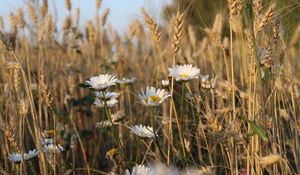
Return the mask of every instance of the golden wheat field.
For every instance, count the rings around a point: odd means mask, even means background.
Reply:
[[[62,26],[58,26],[54,18],[55,14],[48,9],[50,0],[26,1],[26,6],[17,9],[8,16],[0,18],[0,147],[0,174],[31,175],[45,174],[72,175],[93,174],[118,175],[300,175],[300,19],[290,20],[299,13],[300,1],[278,0],[224,0],[222,6],[211,11],[202,6],[203,11],[211,20],[205,25],[198,25],[193,14],[198,2],[209,3],[202,0],[174,0],[174,5],[167,7],[162,13],[166,17],[161,17],[146,6],[140,10],[139,14],[122,33],[113,28],[107,19],[111,15],[109,9],[102,9],[106,0],[96,0],[93,7],[97,15],[89,20],[82,19],[78,8],[72,4],[73,0],[65,0],[64,10],[68,12]]]

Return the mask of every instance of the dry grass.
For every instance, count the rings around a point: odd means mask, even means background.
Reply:
[[[11,30],[0,34],[1,73],[0,80],[0,173],[5,174],[124,174],[125,169],[130,169],[137,164],[149,164],[156,162],[175,166],[177,170],[167,168],[161,164],[154,166],[161,174],[180,171],[184,174],[239,174],[246,173],[250,175],[265,174],[300,174],[300,110],[299,106],[300,100],[299,58],[300,54],[300,26],[292,33],[285,33],[281,15],[281,9],[276,8],[276,1],[268,3],[258,0],[246,8],[241,0],[228,0],[228,8],[215,15],[215,21],[203,30],[204,36],[197,35],[197,26],[189,26],[189,9],[183,12],[176,10],[170,21],[160,24],[143,9],[141,14],[142,19],[133,20],[127,32],[121,35],[110,26],[107,20],[110,10],[104,10],[103,14],[98,14],[102,1],[97,0],[95,6],[98,15],[92,20],[85,22],[86,26],[79,27],[80,14],[79,9],[72,11],[72,0],[66,0],[66,9],[68,14],[62,27],[63,39],[61,43],[53,15],[48,12],[48,0],[43,0],[38,10],[35,4],[28,4],[25,9],[19,9],[9,17]],[[119,93],[118,104],[111,108],[99,108],[93,105],[95,99],[94,91],[84,85],[87,79],[100,73],[115,75],[120,79],[134,77],[138,79],[132,84],[119,84],[108,89]],[[138,96],[139,90],[148,86],[163,88],[171,93],[172,97],[163,102],[159,107],[144,107]],[[192,64],[201,69],[201,77],[187,82],[177,82],[174,78],[168,77],[168,68],[178,64]],[[130,131],[130,126],[141,124],[154,127],[156,138],[139,138]],[[13,153],[25,153],[35,148],[39,151],[38,156],[32,159],[15,163],[7,158]],[[53,138],[54,144],[64,147],[51,153],[44,150],[44,138]],[[110,114],[123,110],[126,118],[111,119]],[[164,87],[160,81],[170,79],[170,84]],[[205,79],[207,73],[210,77]]]

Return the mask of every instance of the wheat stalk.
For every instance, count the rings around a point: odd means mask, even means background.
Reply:
[[[180,44],[184,34],[184,28],[185,30],[184,21],[184,15],[186,14],[177,12],[174,24],[174,29],[173,33],[172,42],[173,56],[177,54],[180,47]]]
[[[43,2],[41,10],[41,14],[43,18],[47,15],[48,11],[48,0],[43,0]]]
[[[28,12],[31,19],[36,25],[38,21],[38,17],[32,4],[30,2],[27,6]]]
[[[71,4],[71,0],[65,0],[66,7],[69,12],[71,12],[72,5]]]
[[[44,75],[41,74],[39,81],[39,83],[43,99],[46,105],[51,109],[52,109],[52,105],[53,97],[52,99],[51,94],[46,83],[45,82]]]
[[[103,27],[106,23],[108,15],[109,15],[110,9],[106,8],[108,9],[105,9],[101,17],[101,23]]]
[[[276,5],[275,3],[271,3],[268,9],[264,15],[263,15],[262,19],[256,19],[255,26],[255,32],[256,34],[262,30],[271,20],[273,17],[275,13]]]
[[[146,12],[144,8],[141,8],[141,11],[143,15],[144,19],[145,22],[150,29],[152,33],[152,37],[153,41],[157,44],[159,44],[161,37],[161,30],[159,26],[151,16]]]
[[[11,123],[13,124],[10,125],[6,124],[2,121],[1,120],[0,128],[3,132],[3,133],[6,137],[11,145],[15,151],[20,152],[20,148],[19,148],[17,140],[14,132],[14,128],[15,128],[13,120]]]

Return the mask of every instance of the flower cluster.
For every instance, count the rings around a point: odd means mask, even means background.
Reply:
[[[65,150],[64,149],[60,144],[55,144],[52,137],[56,136],[55,135],[53,130],[47,130],[49,131],[44,131],[42,134],[43,137],[41,141],[42,147],[42,148],[40,151],[46,154],[50,154],[59,153]],[[34,149],[32,150],[31,150],[27,153],[19,154],[21,153],[13,153],[9,154],[8,159],[13,162],[18,163],[25,161],[30,160],[37,156],[40,150]]]
[[[32,149],[34,150],[31,150],[27,153],[22,154],[18,153],[13,153],[9,155],[8,159],[11,161],[18,163],[20,163],[20,162],[29,160],[37,156],[38,155],[38,151],[36,149]]]
[[[206,75],[202,77],[201,82],[201,87],[205,89],[215,89],[216,85],[217,80],[216,82],[217,77],[209,79],[209,75]]]

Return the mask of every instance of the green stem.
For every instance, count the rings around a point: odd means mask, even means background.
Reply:
[[[129,108],[129,114],[131,122],[131,124],[133,124],[133,120],[132,111],[131,102],[130,93],[129,86],[126,86],[127,95]]]
[[[154,108],[152,109],[151,110],[151,125],[153,129],[154,134],[154,138],[155,142],[159,149],[159,151],[161,155],[161,157],[165,160],[163,161],[167,162],[167,160],[165,156],[159,143],[158,138],[156,134],[155,123],[155,108]]]
[[[182,129],[184,130],[185,126],[183,116],[184,118],[184,98],[185,88],[185,84],[186,83],[182,82],[181,89],[181,97],[180,112],[180,117],[182,125]]]
[[[119,137],[118,136],[115,128],[111,118],[110,113],[108,109],[107,100],[105,96],[105,92],[103,91],[102,91],[104,103],[104,109],[106,113],[107,118],[110,122],[112,126],[112,131],[115,139],[118,143],[119,147],[121,150],[123,158],[123,159],[126,163],[125,158],[125,154],[124,149]]]
[[[180,124],[181,122],[182,126],[179,132],[181,132],[181,134],[184,138],[183,132],[185,129],[184,113],[184,104],[185,88],[185,82],[183,81],[181,85],[181,97],[180,112],[180,121],[181,119]],[[186,156],[186,146],[184,140],[183,141],[183,151],[185,162],[187,161]]]

